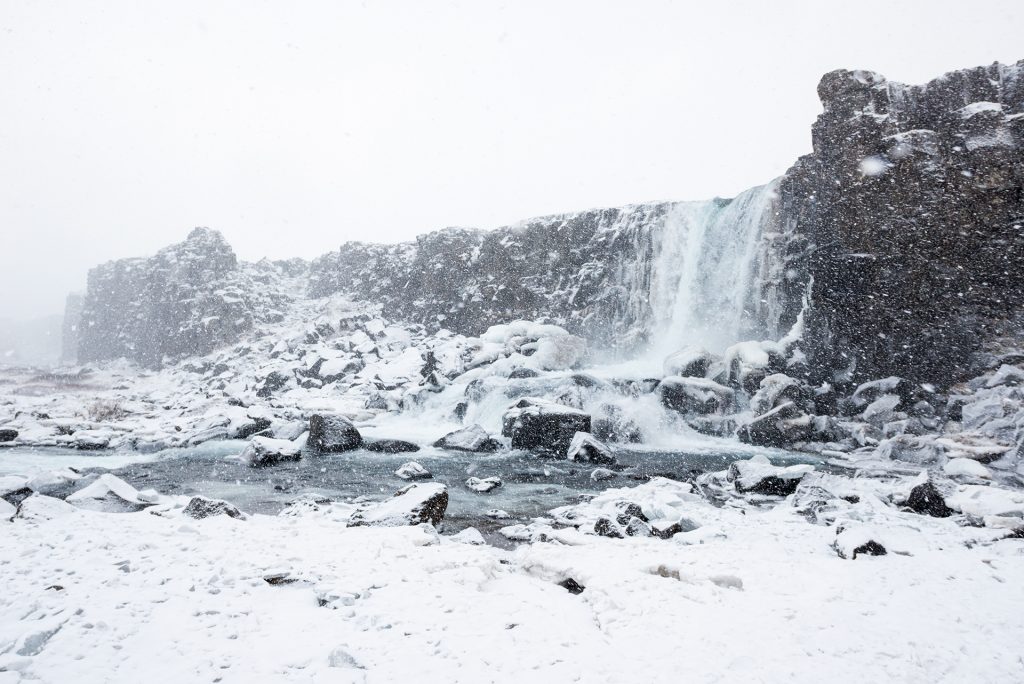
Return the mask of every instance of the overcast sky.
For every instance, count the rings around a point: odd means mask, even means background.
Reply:
[[[814,90],[822,73],[838,67],[874,69],[897,81],[922,82],[951,69],[1024,58],[1024,2],[941,1],[901,2],[643,2],[475,1],[455,2],[243,2],[118,0],[50,2],[0,1],[0,316],[30,317],[61,312],[66,292],[84,289],[88,267],[113,258],[150,254],[201,224],[221,230],[242,258],[316,256],[348,240],[397,241],[446,226],[495,227],[535,215],[652,200],[728,196],[777,176],[810,147],[810,125],[821,109]]]

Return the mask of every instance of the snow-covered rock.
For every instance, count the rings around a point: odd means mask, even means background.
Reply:
[[[404,480],[430,479],[434,476],[423,466],[419,462],[412,461],[401,465],[395,472],[396,476]]]
[[[494,476],[483,478],[471,477],[466,480],[465,485],[470,490],[480,493],[487,493],[502,486],[502,481],[499,477]]]
[[[657,387],[662,403],[667,407],[685,414],[700,414],[723,413],[732,407],[735,391],[710,379],[694,377],[670,376],[663,379]]]
[[[182,514],[191,518],[197,519],[202,519],[222,515],[238,519],[243,519],[246,517],[234,505],[226,501],[208,498],[200,496],[193,496],[183,510]]]
[[[520,400],[506,411],[503,417],[503,436],[510,437],[512,448],[544,451],[560,454],[566,453],[576,432],[590,433],[591,429],[591,416],[582,410],[541,399],[530,397]]]
[[[496,451],[501,448],[500,442],[490,436],[481,426],[474,424],[447,434],[435,442],[433,446],[438,448],[481,453],[488,453]]]
[[[786,496],[795,492],[800,480],[806,475],[814,470],[814,465],[800,464],[788,466],[773,466],[768,458],[762,455],[756,455],[748,460],[732,462],[728,472],[728,478],[733,484],[737,492],[781,496]]]
[[[252,437],[240,455],[241,460],[252,467],[264,467],[283,462],[300,460],[302,445],[291,441],[257,436]]]
[[[598,440],[591,434],[584,432],[577,432],[573,437],[566,454],[568,461],[583,461],[601,464],[615,464],[615,458],[610,448]]]
[[[112,512],[133,512],[141,510],[152,504],[139,498],[138,490],[114,475],[107,473],[100,476],[92,483],[68,496],[65,501],[79,507],[97,511]]]
[[[392,527],[429,523],[435,526],[441,522],[448,505],[449,495],[445,485],[438,483],[413,483],[399,490],[393,497],[359,510],[352,514],[348,524],[353,527],[366,526],[375,526]]]
[[[340,415],[322,414],[314,414],[309,421],[309,435],[307,441],[308,446],[315,451],[329,453],[343,452],[358,448],[362,445],[362,437],[350,419]]]

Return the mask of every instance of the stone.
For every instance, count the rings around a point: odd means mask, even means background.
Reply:
[[[208,498],[200,496],[193,496],[183,510],[183,515],[196,519],[202,519],[220,515],[226,515],[229,517],[237,519],[244,519],[245,516],[233,505],[226,501]]]
[[[389,499],[369,506],[352,514],[347,525],[351,527],[369,526],[390,527],[429,523],[436,526],[442,520],[449,501],[448,489],[441,483],[413,483],[397,491],[395,495]]]
[[[615,458],[610,448],[599,441],[591,434],[584,432],[575,432],[566,454],[568,461],[583,461],[606,465],[615,464]]]
[[[466,480],[465,485],[470,490],[480,493],[487,493],[502,486],[502,480],[498,477],[491,477],[483,478],[471,477]]]
[[[591,429],[591,416],[582,410],[535,398],[524,398],[510,407],[503,417],[503,436],[510,437],[512,449],[534,450],[561,455],[567,451],[575,434],[581,432],[589,433]]]
[[[435,442],[433,446],[438,448],[479,453],[490,453],[501,449],[501,443],[494,439],[479,425],[475,424],[449,433]]]
[[[359,432],[348,418],[339,415],[321,414],[315,414],[310,417],[309,424],[309,435],[307,439],[307,444],[310,449],[317,452],[334,453],[349,451],[360,447],[363,441]]]
[[[952,515],[954,511],[946,505],[945,499],[932,482],[928,481],[914,487],[904,504],[908,508],[914,512],[931,516],[944,518]]]
[[[733,405],[735,391],[710,379],[676,376],[665,377],[659,384],[657,390],[663,405],[684,414],[701,414],[724,413]]]
[[[403,440],[393,439],[378,439],[376,440],[364,440],[362,448],[372,452],[393,454],[400,453],[416,452],[421,449],[417,444]]]
[[[252,467],[264,467],[274,465],[282,462],[297,461],[301,459],[301,445],[290,441],[256,436],[252,437],[240,455],[240,459]]]
[[[807,464],[801,464],[789,466],[774,466],[764,455],[755,455],[750,460],[733,462],[728,469],[727,479],[733,482],[735,490],[739,493],[750,493],[774,496],[787,496],[795,492],[803,477],[814,470],[814,466]]]
[[[433,475],[426,468],[417,462],[408,462],[399,467],[395,472],[396,476],[404,480],[432,479]]]
[[[0,429],[0,443],[5,442],[11,442],[18,438],[19,433],[17,430],[4,428],[6,429]]]

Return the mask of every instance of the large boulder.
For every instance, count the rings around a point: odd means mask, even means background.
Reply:
[[[413,483],[402,488],[391,498],[355,512],[349,520],[348,525],[352,527],[366,526],[393,527],[429,523],[436,526],[442,520],[449,501],[447,487],[439,483]]]
[[[0,443],[7,442],[11,442],[18,438],[19,433],[17,430],[4,428],[6,429],[0,429]]]
[[[764,378],[760,383],[758,391],[751,398],[750,405],[751,409],[756,416],[762,415],[782,403],[788,401],[797,406],[801,406],[810,399],[810,390],[802,385],[798,380],[781,373],[775,373]]]
[[[327,414],[315,414],[310,417],[307,444],[310,449],[319,452],[334,453],[352,450],[360,447],[363,442],[361,435],[350,420],[344,416]]]
[[[664,405],[683,414],[709,414],[726,412],[733,405],[735,392],[731,389],[709,379],[692,377],[668,376],[660,382],[657,389],[661,400]]]
[[[420,447],[414,443],[402,440],[394,439],[378,439],[372,440],[364,441],[363,448],[371,452],[392,454],[414,452],[419,451]]]
[[[664,361],[664,375],[669,376],[694,377],[705,377],[711,369],[716,360],[712,354],[702,347],[691,346],[680,350],[668,356]]]
[[[465,428],[451,432],[436,441],[433,446],[438,448],[470,452],[485,453],[494,452],[501,448],[501,444],[493,438],[479,425],[474,424]]]
[[[795,492],[803,477],[814,470],[814,466],[807,464],[801,464],[789,466],[774,466],[764,455],[755,455],[750,460],[732,462],[728,471],[727,479],[733,482],[735,490],[740,493],[752,493],[776,496],[787,496]]]
[[[561,454],[566,453],[576,432],[591,432],[591,416],[582,410],[535,398],[524,398],[513,405],[503,416],[503,435],[511,438],[512,448],[535,450]]]

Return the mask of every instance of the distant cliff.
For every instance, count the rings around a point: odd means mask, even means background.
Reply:
[[[77,342],[79,363],[122,357],[153,367],[160,366],[164,359],[206,353],[218,346],[232,342],[259,323],[281,319],[281,309],[290,304],[282,280],[282,267],[266,262],[240,265],[234,253],[219,232],[196,227],[182,243],[165,248],[152,257],[112,261],[91,270],[79,320]]]

